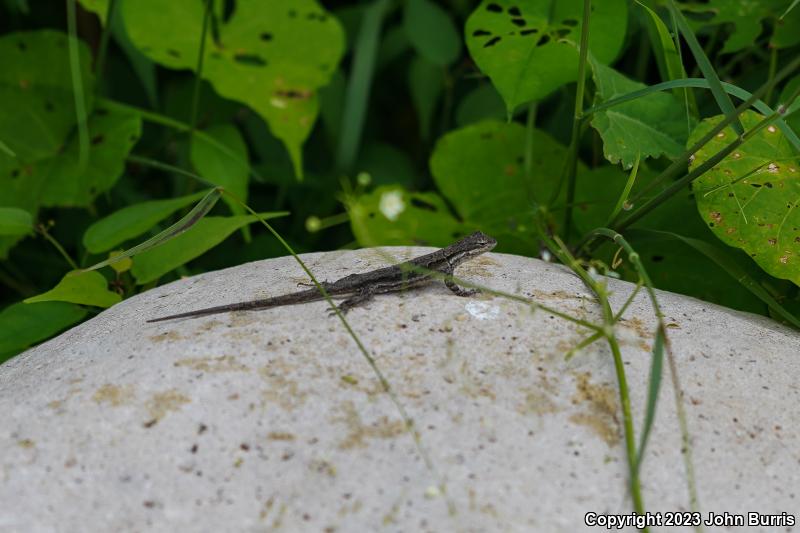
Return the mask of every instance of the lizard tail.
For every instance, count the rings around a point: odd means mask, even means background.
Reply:
[[[165,316],[147,320],[146,322],[151,323],[182,318],[190,318],[227,312],[247,310],[256,310],[290,304],[306,302],[322,298],[322,294],[315,288],[303,292],[289,294],[263,299],[218,306]]]

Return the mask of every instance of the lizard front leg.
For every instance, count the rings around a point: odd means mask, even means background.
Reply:
[[[455,283],[451,276],[453,276],[454,269],[452,266],[443,272],[447,276],[444,280],[445,286],[455,294],[462,297],[467,297],[472,296],[480,292],[478,289],[466,289],[461,287]]]

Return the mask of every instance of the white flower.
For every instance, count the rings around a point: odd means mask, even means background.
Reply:
[[[406,207],[403,197],[402,192],[398,190],[394,190],[392,191],[388,191],[382,194],[379,203],[379,209],[384,216],[391,221],[395,221],[404,210]]]

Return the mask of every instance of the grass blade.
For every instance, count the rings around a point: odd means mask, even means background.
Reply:
[[[635,468],[638,475],[654,421],[662,377],[664,354],[665,335],[660,323],[656,333],[653,350],[648,389],[644,422],[636,457]]]
[[[669,0],[669,8],[681,33],[686,41],[695,59],[700,70],[705,78],[709,83],[710,89],[718,105],[723,113],[729,118],[734,116],[735,110],[734,106],[730,98],[723,88],[721,82],[708,58],[697,40],[686,19],[676,5],[674,0]],[[744,129],[738,118],[733,121],[732,125],[735,131],[740,135],[744,133]]]
[[[80,273],[95,270],[135,255],[158,246],[171,239],[187,231],[211,210],[221,196],[223,189],[218,187],[209,191],[206,195],[196,206],[177,222],[148,240],[106,260],[76,272]]]
[[[354,49],[351,73],[346,90],[339,145],[336,157],[336,166],[340,171],[350,172],[357,159],[364,124],[380,41],[381,27],[391,4],[390,0],[375,0],[364,12]]]

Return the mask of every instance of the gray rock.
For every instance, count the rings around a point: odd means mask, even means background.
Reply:
[[[127,300],[100,315],[0,366],[0,532],[156,531],[520,531],[569,532],[583,530],[585,513],[626,514],[631,512],[617,383],[611,353],[600,341],[565,362],[564,354],[587,335],[586,330],[544,312],[495,296],[460,298],[438,285],[406,294],[382,295],[347,317],[419,432],[419,447],[356,344],[321,302],[269,310],[148,324],[146,318],[292,291],[306,278],[291,258],[279,258],[180,280]],[[682,389],[702,519],[713,512],[774,514],[786,523],[800,507],[800,335],[769,320],[659,291]],[[599,308],[582,284],[564,268],[528,258],[492,253],[463,266],[457,275],[492,288],[522,294],[577,317],[599,322]],[[642,473],[645,505],[652,512],[690,511],[690,497],[672,379],[666,365],[658,412]],[[642,426],[655,321],[648,299],[641,293],[618,325],[637,430]],[[323,280],[384,265],[386,259],[374,250],[302,256]],[[634,285],[608,279],[615,309],[621,306]],[[420,254],[424,249],[385,249],[400,259]],[[756,526],[747,531],[795,531],[799,528]]]

